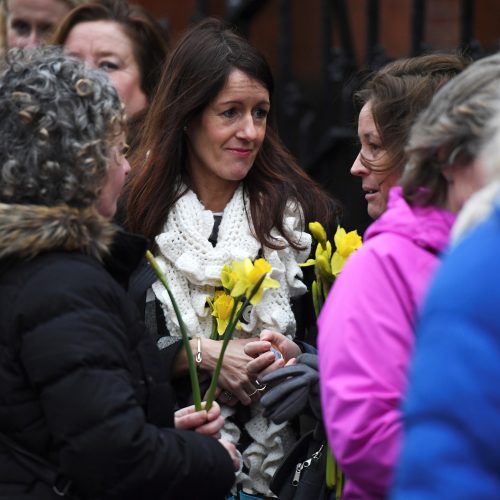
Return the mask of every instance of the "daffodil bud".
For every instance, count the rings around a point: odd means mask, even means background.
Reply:
[[[326,243],[327,239],[326,231],[325,230],[321,223],[317,222],[310,222],[308,228],[309,226],[309,230],[313,236],[320,244],[320,245],[324,247]]]

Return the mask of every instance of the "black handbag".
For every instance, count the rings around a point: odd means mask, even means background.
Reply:
[[[270,489],[278,496],[279,500],[319,500],[328,499],[334,490],[328,489],[326,485],[326,465],[328,449],[327,441],[320,435],[324,432],[318,432],[318,427],[308,432],[301,437],[287,455],[276,471],[271,482]]]

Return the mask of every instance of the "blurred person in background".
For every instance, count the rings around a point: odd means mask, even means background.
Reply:
[[[498,190],[500,178],[500,96],[498,81],[485,103],[486,115],[494,115],[484,133],[485,142],[479,153],[465,149],[464,153],[476,156],[487,186],[496,185],[488,194],[486,206],[482,198],[479,220],[475,217],[461,227],[464,232],[444,260],[434,279],[424,306],[417,330],[415,354],[411,369],[407,396],[403,406],[404,435],[401,454],[397,469],[391,498],[397,500],[455,500],[475,498],[485,500],[498,499],[500,490],[500,456],[498,442],[500,431],[500,394],[497,383],[500,376],[500,322],[498,317],[500,268],[498,257],[500,249],[500,201]],[[473,128],[481,125],[484,114],[470,113],[469,119]],[[491,86],[478,73],[478,85]],[[491,60],[500,65],[500,55]]]
[[[125,106],[128,122],[127,140],[130,147],[135,149],[139,140],[141,126],[148,106],[152,100],[168,51],[167,31],[140,5],[130,5],[124,0],[102,0],[82,5],[74,9],[64,20],[51,40],[53,44],[63,46],[65,53],[81,58],[91,67],[105,71],[116,89]]]
[[[85,2],[85,0],[2,0],[4,23],[3,30],[5,37],[6,49],[15,47],[22,48],[32,48],[38,46],[47,42],[58,24],[72,8]]]

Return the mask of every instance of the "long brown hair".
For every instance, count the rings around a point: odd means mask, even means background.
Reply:
[[[272,110],[273,79],[269,66],[262,55],[247,41],[217,19],[206,19],[193,27],[182,37],[172,52],[162,74],[157,93],[146,118],[142,145],[132,158],[134,166],[126,189],[127,203],[127,226],[129,230],[145,235],[152,241],[161,231],[171,208],[183,193],[182,186],[189,183],[187,168],[187,144],[183,130],[185,125],[198,116],[223,88],[232,70],[237,69],[263,84],[269,93]],[[274,128],[274,117],[270,116],[262,146],[250,171],[243,182],[244,194],[250,202],[251,220],[256,237],[264,247],[279,248],[277,241],[270,234],[275,227],[293,248],[299,248],[298,243],[291,240],[284,227],[283,215],[288,201],[294,201],[301,207],[305,223],[315,220],[328,224],[338,220],[340,208],[299,166],[281,142]]]

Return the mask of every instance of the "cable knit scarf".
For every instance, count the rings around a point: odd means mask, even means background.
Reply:
[[[257,257],[261,246],[252,234],[247,217],[250,211],[244,200],[243,190],[240,185],[224,210],[215,248],[208,240],[214,225],[213,212],[204,209],[194,192],[190,191],[181,197],[170,212],[162,233],[155,238],[159,249],[157,261],[164,272],[181,311],[190,336],[210,337],[212,318],[206,303],[207,297],[212,297],[216,287],[220,287],[220,271],[225,264],[248,257],[253,260]],[[264,329],[268,328],[291,336],[295,334],[295,321],[291,308],[290,299],[305,292],[306,288],[300,279],[303,274],[298,264],[306,260],[310,252],[311,236],[302,231],[300,212],[296,204],[290,202],[285,213],[284,225],[287,231],[305,250],[297,251],[287,246],[281,250],[263,249],[263,255],[273,267],[271,276],[280,282],[280,288],[267,290],[259,304],[251,309],[247,324],[242,324],[242,330],[234,331],[235,338],[257,336]],[[281,460],[294,441],[293,433],[286,424],[276,425],[263,417],[261,408],[257,403],[252,410],[252,418],[244,426],[254,441],[243,453],[244,461],[249,470],[249,474],[240,473],[238,480],[249,493],[272,495],[267,486]],[[169,298],[160,281],[153,284],[153,292],[161,303],[164,311],[167,327],[171,335],[180,336],[178,323]],[[240,429],[227,419],[222,436],[236,444],[240,437]],[[280,242],[287,243],[276,230],[271,234]],[[223,415],[230,416],[233,410],[227,406],[223,411]]]

